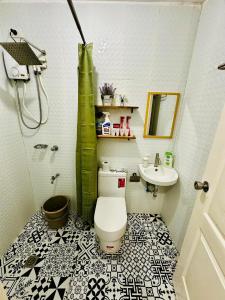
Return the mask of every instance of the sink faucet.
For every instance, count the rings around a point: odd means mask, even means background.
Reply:
[[[58,172],[55,176],[51,176],[51,184],[53,184],[57,177],[61,176],[60,175]]]
[[[159,158],[159,153],[156,153],[154,165],[154,167],[158,167],[161,163],[160,156]]]

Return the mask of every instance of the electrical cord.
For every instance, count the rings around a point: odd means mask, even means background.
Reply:
[[[45,124],[48,120],[49,114],[49,100],[48,95],[43,83],[41,74],[39,74],[38,79],[39,82],[43,93],[45,95],[46,103],[47,110],[46,115],[46,120],[41,122],[43,123],[41,124]]]
[[[38,82],[37,76],[35,76],[36,83],[37,87],[38,99],[39,109],[40,119],[37,125],[33,127],[30,126],[25,122],[22,110],[20,99],[19,91],[17,81],[15,82],[16,84],[16,88],[17,100],[18,106],[20,117],[21,120],[24,126],[29,129],[37,129],[41,126],[42,120],[42,109],[40,93],[40,88]]]

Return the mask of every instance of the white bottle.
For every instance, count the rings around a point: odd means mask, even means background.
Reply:
[[[143,166],[144,168],[148,167],[149,161],[149,157],[145,156],[146,157],[143,157],[142,161],[143,159]]]
[[[104,116],[105,116],[105,120],[102,124],[102,135],[110,135],[111,131],[111,123],[109,117],[110,113],[108,112],[103,112]]]

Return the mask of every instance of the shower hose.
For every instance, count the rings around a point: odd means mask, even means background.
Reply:
[[[39,115],[39,120],[37,120],[31,112],[30,112],[25,104],[26,87],[26,83],[23,82],[23,83],[22,105],[21,102],[19,91],[18,82],[16,81],[15,83],[17,99],[19,114],[21,120],[23,125],[27,128],[30,129],[38,129],[41,125],[46,123],[48,119],[49,111],[49,107],[48,96],[43,84],[41,76],[39,74],[35,74],[35,78],[36,82],[38,99]],[[43,120],[42,106],[41,95],[40,86],[42,91],[45,96],[47,109],[47,112],[45,120]],[[37,123],[37,125],[33,126],[28,125],[25,120],[24,117],[23,111],[27,114],[28,118]]]

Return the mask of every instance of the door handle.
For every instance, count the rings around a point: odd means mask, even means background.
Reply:
[[[209,183],[206,181],[203,182],[203,183],[199,181],[195,181],[194,184],[195,191],[196,190],[203,190],[205,193],[208,192],[209,188]]]

